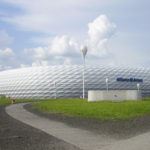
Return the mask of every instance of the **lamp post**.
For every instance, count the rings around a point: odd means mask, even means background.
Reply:
[[[105,79],[106,85],[106,89],[108,93],[108,78]]]
[[[57,97],[57,90],[56,85],[56,81],[54,81],[55,94],[55,100]]]
[[[83,100],[85,97],[85,57],[87,53],[88,49],[87,50],[87,46],[83,46],[80,48],[82,53],[83,59]]]
[[[139,93],[140,88],[140,84],[138,82],[137,85],[137,89]]]

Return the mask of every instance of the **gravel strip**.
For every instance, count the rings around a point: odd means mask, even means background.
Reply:
[[[102,135],[107,136],[110,138],[113,138],[118,140],[123,139],[127,139],[141,134],[150,131],[150,116],[146,116],[133,119],[125,121],[115,121],[117,120],[111,121],[102,121],[94,119],[83,118],[66,116],[59,114],[53,114],[49,113],[41,112],[37,110],[32,108],[31,104],[28,104],[24,106],[24,108],[31,112],[41,116],[44,117],[51,119],[51,120],[60,121],[70,126],[88,130],[94,132],[94,133],[98,133]]]
[[[18,121],[12,118],[8,115],[5,112],[5,108],[2,106],[0,106],[0,150],[79,150],[78,148],[74,146],[56,138],[45,133],[37,129],[33,128]]]

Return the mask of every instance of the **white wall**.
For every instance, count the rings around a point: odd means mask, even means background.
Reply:
[[[117,101],[124,100],[137,100],[141,99],[141,91],[133,90],[108,90],[110,91],[102,90],[101,91],[99,90],[95,91],[91,90],[89,91],[88,92],[88,101],[96,101],[109,100],[113,100]]]

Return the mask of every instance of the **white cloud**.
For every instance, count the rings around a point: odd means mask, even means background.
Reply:
[[[72,38],[69,37],[65,35],[64,35],[60,37],[55,37],[52,41],[51,45],[49,46],[50,52],[49,50],[50,55],[55,55],[59,56],[66,55],[64,56],[69,55],[75,55],[73,54],[78,53],[79,49],[78,43]]]
[[[47,59],[48,53],[48,48],[46,47],[39,47],[35,48],[25,49],[26,54],[29,54],[29,58],[30,56],[34,59],[32,60],[43,60]]]
[[[88,35],[89,37],[87,41],[89,49],[90,49],[90,54],[96,56],[103,56],[107,55],[108,51],[107,53],[107,46],[108,42],[112,36],[113,35],[114,35],[116,29],[116,25],[110,21],[106,15],[101,15],[98,17],[92,22],[88,24],[89,29],[88,31]]]
[[[101,15],[88,24],[88,36],[81,42],[79,42],[74,38],[67,35],[64,35],[52,37],[45,37],[49,40],[46,40],[45,45],[46,46],[40,46],[38,47],[25,49],[26,59],[28,60],[22,60],[20,67],[25,67],[27,62],[27,65],[30,61],[32,65],[32,66],[36,66],[43,65],[43,66],[57,64],[77,64],[82,62],[81,57],[80,46],[84,43],[88,45],[88,56],[92,63],[92,60],[98,60],[98,58],[103,58],[107,59],[108,64],[111,57],[111,56],[106,47],[107,43],[114,33],[116,28],[116,25],[109,20],[106,15]],[[12,49],[8,48],[7,48],[0,50],[0,56],[1,60],[0,61],[3,66],[12,66],[15,64],[16,67],[17,60],[15,61],[16,57]],[[7,35],[6,32],[1,32],[5,35]],[[41,38],[40,41],[44,43]],[[8,37],[10,36],[6,36],[4,37]],[[10,63],[13,62],[12,64]]]
[[[15,67],[16,63],[15,56],[15,54],[12,49],[8,48],[4,48],[6,49],[0,49],[0,70],[11,69],[9,68]]]
[[[29,67],[29,65],[25,64],[20,64],[20,67],[23,68]]]
[[[1,50],[0,48],[0,58],[3,58],[7,59],[8,57],[8,59],[14,57],[15,54],[14,53],[12,49],[8,48]]]
[[[51,64],[63,64],[61,63],[69,64],[80,55],[79,46],[77,42],[72,38],[66,35],[62,35],[64,36],[57,36],[52,39],[51,40],[49,44],[49,45],[42,47],[33,48],[29,49],[25,49],[25,53],[29,55],[34,63],[32,64],[35,65],[46,65],[50,63]]]
[[[10,48],[9,49],[9,45],[13,42],[13,37],[12,37],[4,30],[0,30],[0,70],[3,70],[12,68],[17,66],[18,61],[16,60],[15,59],[16,56],[14,51]]]
[[[48,61],[42,61],[44,60],[38,61],[38,60],[32,63],[32,67],[39,66],[48,66],[49,65]]]
[[[94,11],[90,12],[88,11],[91,7],[93,8],[98,6],[108,5],[106,4],[114,3],[107,0],[104,1],[102,0],[60,0],[51,1],[49,0],[1,0],[7,3],[11,4],[16,7],[21,8],[22,12],[10,17],[4,17],[3,20],[5,21],[13,24],[22,30],[36,31],[39,32],[51,32],[55,31],[55,33],[59,33],[64,29],[65,31],[73,26],[78,26],[78,22],[80,22],[80,24],[86,20],[86,22],[89,18],[87,16],[92,14],[96,12]],[[115,3],[115,0],[111,0],[114,1]],[[72,26],[69,25],[72,24]]]
[[[69,58],[67,58],[65,59],[63,64],[66,65],[71,65],[72,64],[72,60]]]
[[[0,30],[0,48],[2,48],[6,47],[13,42],[13,38],[10,36],[8,34],[5,30]]]
[[[28,57],[36,64],[49,64],[53,64],[57,63],[61,64],[65,62],[70,63],[79,63],[79,45],[83,44],[84,38],[85,40],[84,44],[88,44],[89,51],[87,57],[89,58],[87,62],[93,61],[103,63],[99,61],[103,61],[106,64],[114,64],[114,60],[118,66],[118,64],[141,65],[145,58],[149,63],[149,59],[147,53],[149,52],[149,48],[147,44],[149,39],[147,28],[142,27],[147,27],[148,23],[146,19],[141,19],[146,22],[143,24],[140,23],[139,15],[143,14],[147,15],[148,11],[139,11],[137,6],[141,5],[135,5],[135,0],[131,3],[129,0],[125,2],[113,0],[57,0],[53,1],[47,0],[1,0],[1,2],[8,3],[9,6],[14,5],[16,10],[11,10],[0,13],[1,20],[14,25],[16,29],[32,31],[28,33],[30,34],[34,31],[42,33],[37,35],[40,36],[32,39],[34,44],[38,42],[39,47],[28,49]],[[91,21],[88,25],[87,37],[83,33],[87,32],[86,31],[85,25],[93,18],[98,15],[99,11],[103,12],[107,12],[114,17],[121,31],[120,35],[118,36],[116,40],[110,40],[115,32],[116,25],[110,21],[106,15],[102,15]],[[12,38],[8,35],[6,31],[0,30],[0,49],[6,48],[8,44],[11,44]],[[83,42],[77,42],[69,36],[76,36],[77,39]],[[126,16],[124,15],[125,11],[124,10],[129,7],[129,11]],[[134,5],[136,10],[130,15],[133,10],[130,8]],[[135,18],[137,26],[134,31],[135,24],[132,20]],[[125,37],[123,32],[127,33],[128,31],[130,34]],[[134,34],[139,34],[140,38],[136,41],[137,37],[138,36]],[[45,36],[44,38],[41,38],[40,35]],[[142,40],[146,37],[147,35],[147,40]],[[69,44],[71,40],[74,44]],[[70,35],[65,37],[64,34]],[[142,32],[144,36],[141,38]],[[57,34],[59,36],[52,37]],[[124,41],[129,40],[129,43]],[[134,47],[132,44],[134,41]],[[104,7],[107,5],[109,7]],[[26,61],[28,63],[32,62]],[[46,37],[50,35],[50,37]],[[141,54],[143,57],[142,59]]]
[[[81,62],[80,58],[81,59],[80,45],[75,39],[65,35],[61,36],[57,36],[53,38],[49,38],[49,41],[47,46],[39,47],[35,48],[27,49],[25,51],[29,56],[33,62],[33,66],[38,65],[58,64],[66,64],[79,63]],[[114,33],[116,28],[115,24],[110,22],[106,15],[101,15],[98,17],[92,22],[88,24],[89,29],[88,30],[88,36],[85,41],[87,42],[88,46],[89,49],[88,54],[90,58],[91,59],[95,60],[95,57],[99,58],[104,57],[109,60],[111,55],[110,55],[106,48],[106,46],[109,40]]]
[[[0,65],[0,71],[12,69],[12,66],[8,66]]]

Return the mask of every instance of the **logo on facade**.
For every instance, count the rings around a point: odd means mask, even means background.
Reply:
[[[120,78],[122,77],[118,78],[115,80],[122,82],[143,82],[143,79],[133,78]]]

